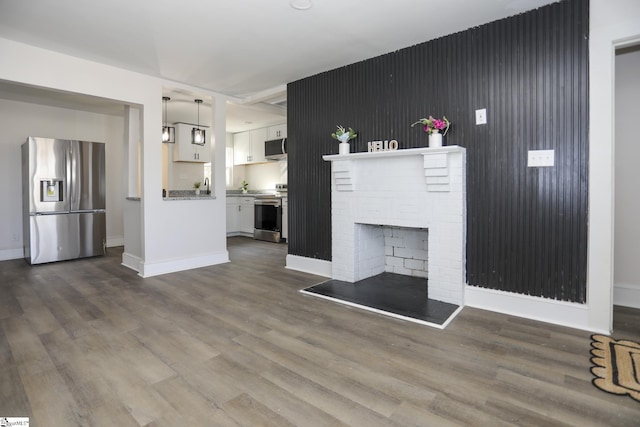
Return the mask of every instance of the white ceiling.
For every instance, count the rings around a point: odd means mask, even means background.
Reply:
[[[233,132],[285,121],[286,111],[279,102],[286,84],[319,73],[380,55],[542,6],[556,0],[297,0],[297,4],[311,1],[312,7],[303,11],[292,8],[289,0],[120,0],[93,1],[81,0],[0,0],[0,37],[44,48],[240,98],[246,104],[229,106],[228,130]],[[174,119],[171,108],[176,116],[197,110],[193,101],[199,95],[168,89],[166,94],[172,98],[168,116],[171,121],[187,121]],[[250,101],[272,91],[279,95],[249,106]],[[80,105],[100,105],[103,100],[78,99]],[[10,87],[8,96],[19,97],[19,89]],[[59,93],[46,93],[41,95],[55,100]],[[5,97],[6,85],[0,84],[0,96]],[[39,97],[27,87],[25,96]],[[61,102],[72,102],[63,95]]]

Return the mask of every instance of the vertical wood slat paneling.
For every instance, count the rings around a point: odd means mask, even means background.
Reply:
[[[322,160],[322,154],[337,153],[337,142],[329,137],[337,124],[354,127],[360,135],[352,145],[352,151],[366,151],[366,141],[397,138],[402,148],[426,146],[427,134],[409,125],[421,117],[446,115],[454,123],[444,142],[466,147],[468,164],[467,278],[470,285],[576,302],[586,302],[587,171],[588,166],[588,0],[568,0],[533,11],[288,84],[288,115],[290,222],[289,254],[326,260],[341,254],[331,254],[330,165]],[[527,150],[555,149],[555,168],[527,168]],[[488,125],[475,126],[475,111],[487,107]]]

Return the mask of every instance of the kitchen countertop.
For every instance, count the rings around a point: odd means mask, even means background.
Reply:
[[[226,195],[228,197],[254,197],[258,194],[261,194],[259,193],[248,193],[244,194],[240,193],[231,193],[227,192]]]
[[[170,190],[167,196],[162,198],[165,201],[190,200],[212,200],[217,198],[212,194],[206,194],[206,191],[201,190],[201,195],[196,195],[194,190]]]
[[[170,190],[167,196],[163,197],[163,200],[167,201],[184,200],[210,200],[217,198],[212,194],[207,195],[203,190],[200,195],[196,195],[194,190]],[[275,195],[277,194],[275,190],[251,191],[243,193],[239,190],[226,190],[226,197],[254,197],[264,195]],[[287,198],[286,191],[277,195],[283,198]]]
[[[243,193],[239,190],[227,190],[226,195],[228,197],[253,197],[263,195],[275,195],[277,191],[273,190],[253,191],[246,192],[248,193]]]
[[[197,196],[195,194],[191,196],[174,196],[164,197],[163,200],[166,201],[187,200],[212,200],[216,199],[216,197],[212,195],[205,195],[207,194],[202,195],[202,194]]]

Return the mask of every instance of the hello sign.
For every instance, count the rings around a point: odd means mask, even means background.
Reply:
[[[382,141],[368,141],[368,152],[387,151],[394,151],[398,149],[398,143],[395,139],[390,141],[386,140]]]

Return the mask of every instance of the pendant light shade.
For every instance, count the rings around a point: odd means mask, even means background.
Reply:
[[[167,104],[171,97],[162,97],[164,105],[163,123],[162,134],[162,143],[175,143],[175,127],[171,127],[167,125]]]
[[[200,129],[199,122],[199,112],[200,104],[204,101],[201,99],[195,99],[194,101],[197,103],[198,107],[198,111],[197,126],[196,128],[192,128],[192,144],[203,145],[205,144],[206,140],[205,135],[205,131],[204,129]]]

